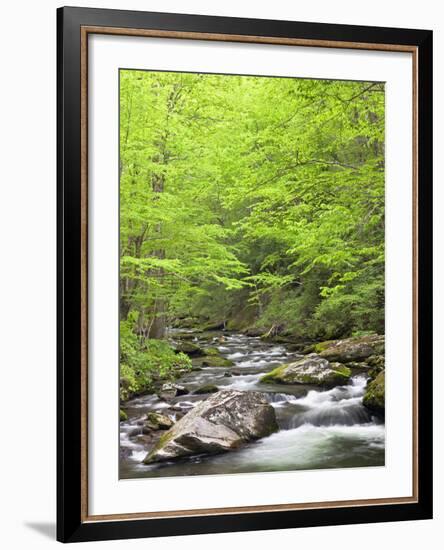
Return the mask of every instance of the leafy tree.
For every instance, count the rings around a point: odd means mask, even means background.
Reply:
[[[120,274],[121,318],[143,345],[144,339],[164,339],[166,327],[185,317],[223,320],[241,328],[254,325],[278,332],[288,332],[301,338],[346,336],[357,331],[384,331],[384,87],[382,83],[196,74],[120,70]]]

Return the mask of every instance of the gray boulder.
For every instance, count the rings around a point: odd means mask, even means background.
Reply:
[[[368,336],[351,338],[318,344],[314,348],[325,347],[322,351],[314,350],[318,351],[319,355],[329,361],[338,361],[342,363],[346,363],[366,360],[366,359],[375,354],[380,355],[384,353],[384,346],[385,340],[383,335],[372,335]]]
[[[331,387],[337,385],[346,384],[351,376],[351,370],[347,367],[339,363],[332,363],[314,353],[289,364],[283,364],[265,375],[259,381],[266,383],[297,384],[306,384]]]
[[[228,391],[224,390],[216,393],[198,404],[175,424],[170,430],[163,435],[155,446],[144,459],[144,464],[166,461],[199,454],[214,454],[233,450],[246,442],[267,436],[278,430],[274,409],[267,401],[262,393],[254,392]]]

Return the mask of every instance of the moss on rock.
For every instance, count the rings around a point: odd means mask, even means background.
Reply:
[[[183,353],[189,356],[201,356],[205,355],[205,354],[204,350],[197,345],[188,341],[181,341],[176,345],[175,350],[178,353]]]
[[[144,426],[152,430],[167,430],[172,427],[174,423],[168,416],[155,412],[148,412],[146,420]]]
[[[215,347],[209,347],[204,349],[205,355],[210,356],[218,356],[220,355],[220,351]]]
[[[268,373],[264,375],[260,378],[260,382],[265,383],[274,383],[279,380],[284,372],[285,368],[286,365],[282,365],[278,367],[277,367]]]
[[[377,375],[375,379],[370,381],[367,386],[363,399],[363,404],[370,410],[375,413],[384,414],[385,410],[385,371],[382,371]]]
[[[234,362],[221,356],[210,356],[212,355],[208,356],[202,357],[199,363],[201,366],[206,367],[204,366],[211,367],[230,367],[234,365]]]
[[[335,341],[333,340],[328,340],[326,341],[320,342],[313,345],[313,352],[320,354],[322,352],[329,348]]]
[[[339,363],[331,363],[315,354],[311,354],[293,363],[281,365],[263,376],[260,381],[264,383],[295,384],[307,384],[330,387],[347,383],[351,375],[351,370],[347,367]]]

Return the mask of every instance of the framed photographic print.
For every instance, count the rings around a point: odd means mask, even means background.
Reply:
[[[64,542],[432,518],[432,271],[431,267],[432,161],[432,31],[62,7],[58,14],[58,539]]]

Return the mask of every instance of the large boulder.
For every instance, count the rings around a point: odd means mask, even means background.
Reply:
[[[155,446],[144,459],[144,464],[166,461],[199,454],[211,454],[229,451],[237,448],[244,443],[267,436],[278,430],[274,409],[267,401],[262,393],[254,392],[226,391],[222,390],[216,393],[198,404],[163,435]]]
[[[351,376],[351,370],[347,367],[339,363],[330,363],[325,359],[314,353],[307,356],[292,363],[282,365],[263,376],[260,381],[266,383],[297,384],[310,384],[329,387],[346,384]]]
[[[377,375],[375,379],[368,382],[365,393],[363,399],[363,404],[371,411],[377,414],[384,415],[385,409],[385,371],[382,371]]]
[[[364,361],[369,357],[373,355],[380,355],[384,353],[384,335],[369,335],[371,336],[354,337],[346,339],[319,343],[314,346],[316,352],[322,357],[330,361],[336,361],[344,363]]]

